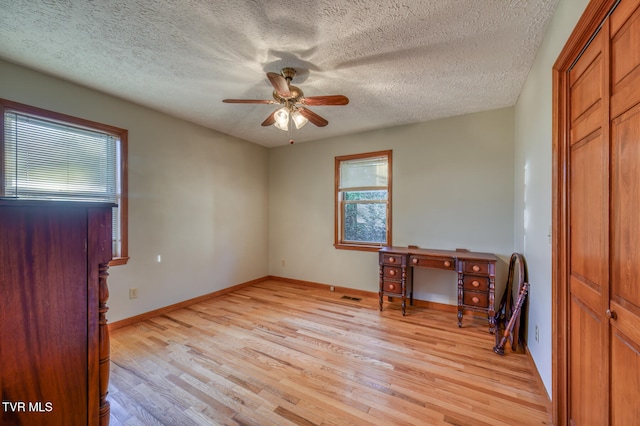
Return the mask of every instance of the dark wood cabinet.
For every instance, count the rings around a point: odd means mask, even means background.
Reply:
[[[413,292],[412,268],[407,268],[408,257],[400,253],[394,253],[388,254],[381,251],[379,256],[380,266],[380,292],[387,296],[402,298],[402,310],[404,315],[406,307],[406,295],[409,294],[412,304]],[[382,311],[382,298],[380,298],[380,308]]]
[[[493,255],[486,255],[495,259],[484,259],[475,254],[470,258],[467,253],[463,253],[458,260],[459,265],[458,270],[458,325],[461,326],[462,316],[463,310],[468,310],[486,313],[489,318],[491,333],[495,332],[495,266],[496,260]]]
[[[109,371],[109,342],[106,324],[107,276],[108,263],[111,258],[111,204],[0,200],[0,385],[2,401],[0,423],[4,425],[104,425],[109,423],[109,405],[106,399]]]

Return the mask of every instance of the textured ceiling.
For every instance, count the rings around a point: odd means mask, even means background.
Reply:
[[[0,0],[0,58],[40,71],[269,147],[288,144],[289,133],[259,124],[275,109],[273,105],[222,104],[223,98],[272,99],[272,87],[264,74],[293,66],[298,72],[292,83],[302,89],[306,96],[344,94],[351,100],[347,106],[322,106],[309,108],[329,120],[329,125],[319,129],[310,123],[290,135],[299,142],[514,105],[558,0],[308,0],[286,1],[231,0]]]

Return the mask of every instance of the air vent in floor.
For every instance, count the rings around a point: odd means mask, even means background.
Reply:
[[[352,300],[353,301],[358,301],[358,302],[362,300],[361,298],[355,297],[344,295],[343,294],[342,299]]]

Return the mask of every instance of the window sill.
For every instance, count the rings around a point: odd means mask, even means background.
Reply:
[[[336,249],[345,250],[349,250],[377,252],[386,245],[381,244],[377,245],[351,244],[341,243],[335,243],[334,246]]]
[[[129,257],[116,257],[118,258],[114,258],[109,262],[109,266],[112,267],[113,266],[124,265],[128,263]]]

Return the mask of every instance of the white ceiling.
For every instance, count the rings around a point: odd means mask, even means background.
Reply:
[[[276,108],[272,105],[222,104],[223,98],[272,99],[272,89],[264,73],[292,66],[299,72],[292,82],[308,96],[343,94],[350,98],[349,105],[309,107],[330,122],[324,129],[309,124],[290,133],[296,143],[514,105],[558,0],[217,0],[0,0],[0,58],[41,71],[202,125],[270,148],[289,143],[289,133],[259,124]]]

